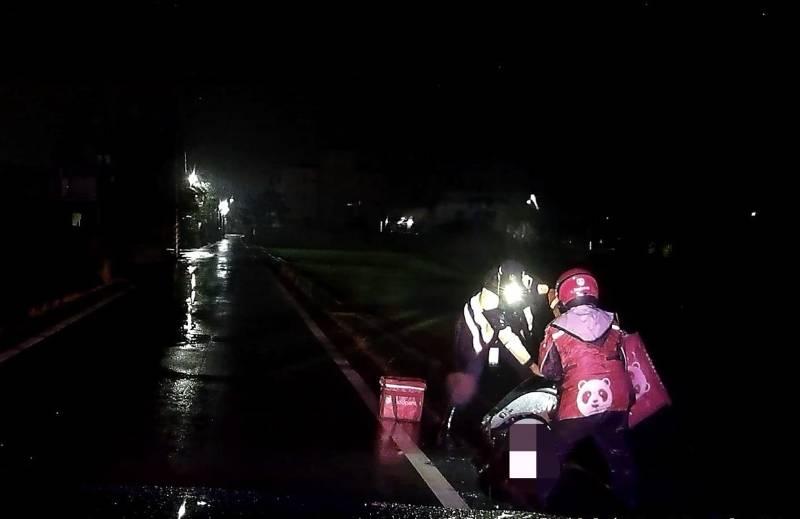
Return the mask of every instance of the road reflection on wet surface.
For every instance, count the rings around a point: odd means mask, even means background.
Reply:
[[[437,499],[368,409],[283,295],[262,252],[233,237],[206,248],[182,252],[170,283],[144,288],[0,369],[0,469],[3,483],[26,492],[44,485],[69,496],[67,501],[92,510],[125,510],[134,516],[145,509],[158,516],[177,516],[181,504],[186,517],[203,517],[204,510],[215,510],[215,517],[227,507],[249,502],[247,513],[261,507],[323,506],[362,511],[373,517],[419,516],[390,503],[437,508]],[[467,462],[462,459],[450,473],[462,480]],[[464,496],[472,505],[486,499],[476,493]],[[419,440],[420,428],[410,425],[409,436]],[[447,459],[430,455],[435,462],[446,467]],[[213,491],[181,490],[199,488],[218,489]]]

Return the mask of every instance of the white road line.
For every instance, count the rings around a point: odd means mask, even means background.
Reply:
[[[80,312],[55,324],[36,335],[27,339],[20,343],[0,353],[0,364],[1,364],[50,337],[63,330],[69,326],[91,314],[110,303],[128,293],[131,289],[127,288],[122,291],[111,295]]]
[[[395,427],[392,433],[392,439],[440,502],[444,507],[465,510],[470,509],[464,500],[413,440],[400,427]],[[305,310],[279,281],[274,279],[286,299],[296,310],[314,336],[320,343],[356,391],[362,400],[380,423],[377,413],[378,404],[376,395],[372,392],[367,384],[338,350]]]

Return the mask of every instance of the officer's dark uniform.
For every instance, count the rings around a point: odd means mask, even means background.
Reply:
[[[533,315],[530,303],[529,288],[533,281],[530,277],[523,297],[519,304],[512,306],[502,304],[503,290],[498,270],[493,270],[488,275],[481,290],[468,300],[463,307],[455,331],[454,371],[468,374],[474,377],[477,383],[477,390],[471,401],[455,406],[453,415],[457,428],[464,426],[471,429],[480,422],[481,417],[512,389],[531,375],[531,366],[536,360],[536,342],[533,337]],[[522,267],[515,263],[515,272],[522,272]],[[500,266],[510,270],[509,261]]]

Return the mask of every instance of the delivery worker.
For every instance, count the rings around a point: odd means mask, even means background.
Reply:
[[[477,427],[483,414],[514,387],[538,370],[535,360],[535,343],[533,337],[533,320],[531,289],[533,285],[533,278],[519,262],[505,261],[486,275],[480,290],[465,303],[456,326],[455,343],[455,369],[448,377],[447,382],[451,406],[445,431],[449,433],[454,420],[469,429],[471,424]]]
[[[634,401],[634,390],[624,362],[622,346],[622,333],[613,314],[599,308],[599,287],[596,279],[588,270],[572,269],[562,273],[548,298],[557,317],[546,327],[538,358],[542,374],[559,385],[559,404],[552,427],[558,442],[558,453],[561,464],[578,442],[590,437],[600,450],[608,464],[612,489],[625,506],[633,508],[635,504],[635,482],[634,465],[627,439],[629,410]],[[554,488],[542,489],[545,499]]]

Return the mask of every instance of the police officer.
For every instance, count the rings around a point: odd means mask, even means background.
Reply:
[[[445,431],[449,432],[454,425],[473,432],[482,415],[514,387],[534,373],[538,373],[533,335],[534,320],[531,306],[532,298],[533,277],[520,263],[508,260],[490,271],[485,277],[481,289],[466,302],[456,325],[455,342],[455,369],[448,377],[447,382],[451,406]]]

